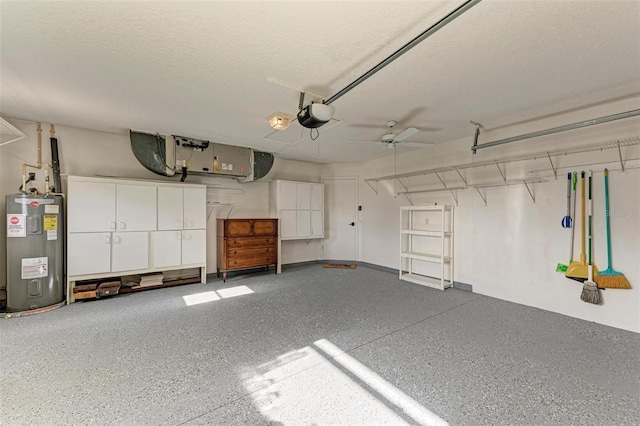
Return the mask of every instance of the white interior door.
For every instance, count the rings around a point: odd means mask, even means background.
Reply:
[[[356,177],[345,177],[343,178],[324,178],[325,195],[324,200],[325,204],[324,259],[346,261],[357,260],[357,242],[358,228],[357,209],[358,189]]]

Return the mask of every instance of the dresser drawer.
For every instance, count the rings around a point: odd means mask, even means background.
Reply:
[[[229,258],[244,257],[251,257],[269,255],[275,255],[276,250],[276,246],[274,244],[273,246],[255,247],[235,248],[231,247],[227,249],[227,255]]]
[[[229,238],[227,241],[227,249],[246,247],[267,246],[272,246],[277,243],[277,239],[274,237],[254,237],[252,238]]]
[[[241,258],[229,259],[227,261],[227,270],[240,269],[250,267],[264,266],[274,264],[276,263],[276,255],[264,255],[266,256],[254,257]]]

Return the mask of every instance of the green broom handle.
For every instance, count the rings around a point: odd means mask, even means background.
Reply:
[[[604,168],[604,173],[605,198],[605,214],[606,222],[607,244],[608,268],[611,268],[611,253],[610,230],[610,225],[609,196],[608,173],[608,169]]]

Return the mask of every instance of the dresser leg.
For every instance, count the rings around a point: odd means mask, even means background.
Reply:
[[[221,269],[217,268],[217,278],[220,278],[220,270]]]

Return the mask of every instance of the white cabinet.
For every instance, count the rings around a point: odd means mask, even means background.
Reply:
[[[116,184],[116,209],[117,231],[150,231],[156,229],[157,205],[157,191],[155,187],[151,186],[147,186],[124,184]]]
[[[73,301],[73,284],[79,280],[113,277],[119,273],[135,274],[190,267],[200,267],[202,283],[206,281],[206,187],[202,185],[70,176],[68,180],[68,218],[67,261],[68,301]]]
[[[113,272],[146,269],[149,267],[149,232],[117,232],[112,234],[112,246],[111,269]]]
[[[69,179],[68,184],[68,194],[73,194],[67,199],[68,211],[67,219],[69,232],[108,232],[116,230],[116,187],[115,183],[93,182],[77,181]]]
[[[270,216],[279,218],[280,228],[279,236],[283,240],[320,238],[324,238],[324,184],[300,182],[277,180],[270,183]]]
[[[453,228],[454,210],[453,206],[443,205],[434,205],[430,206],[404,206],[400,208],[400,256],[399,279],[422,285],[443,290],[453,286]]]
[[[158,231],[152,233],[152,267],[162,267],[197,264],[206,262],[206,203],[206,187],[188,188],[158,186]]]
[[[206,251],[202,249],[206,246],[206,230],[188,230],[158,231],[151,233],[153,258],[153,267],[167,267],[174,266],[198,264],[206,262]]]
[[[105,273],[111,271],[111,233],[95,232],[97,233],[69,233],[67,241],[67,273],[70,275],[83,275],[97,273]]]
[[[198,188],[184,188],[183,202],[184,204],[184,229],[206,229],[206,187],[200,187]]]

